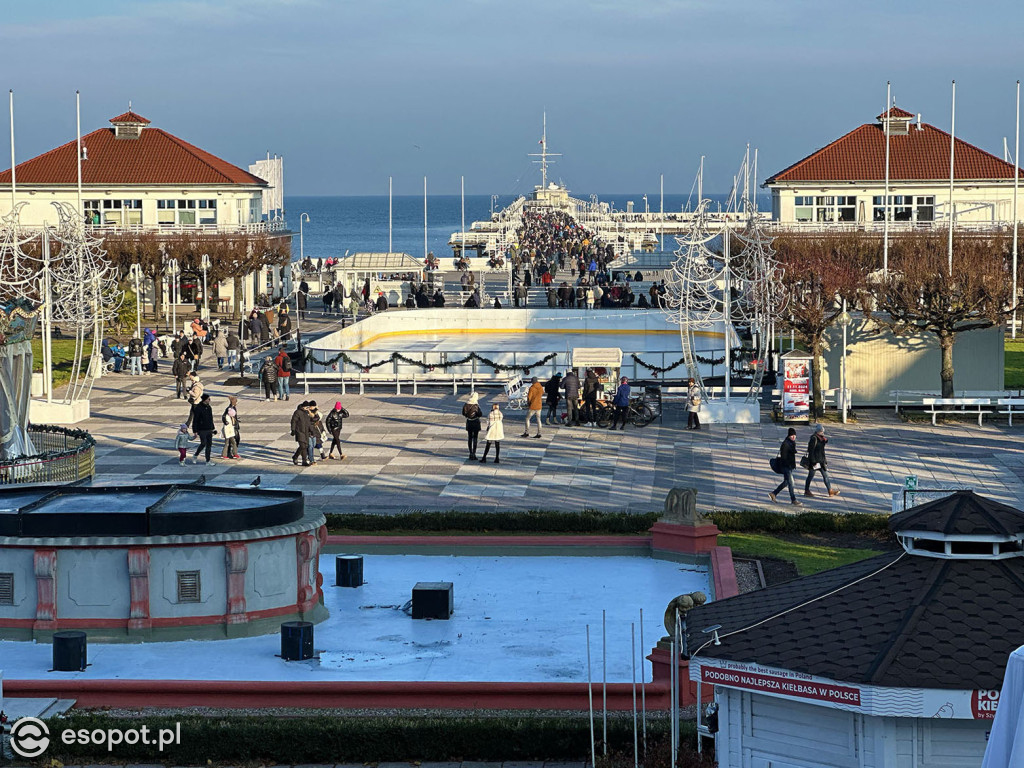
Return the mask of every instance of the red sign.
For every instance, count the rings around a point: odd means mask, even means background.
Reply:
[[[861,690],[857,688],[828,684],[810,680],[793,679],[775,675],[759,674],[738,670],[727,670],[701,666],[701,682],[751,690],[855,706],[861,706]]]
[[[971,707],[973,715],[975,719],[985,719],[989,720],[994,719],[996,710],[999,702],[1000,690],[976,690],[972,693],[971,702]]]

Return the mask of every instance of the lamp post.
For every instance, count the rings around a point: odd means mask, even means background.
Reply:
[[[180,277],[180,268],[178,260],[175,258],[168,260],[166,269],[168,278],[170,282],[169,299],[172,310],[172,335],[177,334],[176,308]]]
[[[310,218],[308,214],[304,212],[300,216],[300,263],[304,261],[304,249],[303,226],[303,222],[309,222]]]
[[[295,335],[297,350],[301,353],[301,335],[300,326],[301,314],[299,308],[299,299],[300,287],[302,276],[302,269],[300,265],[293,263],[291,267],[291,280],[292,286],[295,296],[295,303],[296,307],[295,314]],[[301,236],[300,238],[300,254],[301,252]]]
[[[142,272],[142,267],[137,263],[133,263],[130,268],[130,274],[133,278],[136,304],[137,323],[136,326],[136,337],[141,339],[141,307],[140,284],[140,280]]]
[[[207,274],[211,264],[209,255],[205,253],[201,255],[201,266],[203,273],[203,319],[209,322],[210,318],[208,295]]]
[[[842,327],[843,333],[841,368],[842,422],[847,423],[848,400],[847,393],[847,366],[846,362],[847,354],[847,343],[848,327],[852,323],[852,319],[847,310],[847,302],[844,297],[842,305],[842,311],[837,320]]]

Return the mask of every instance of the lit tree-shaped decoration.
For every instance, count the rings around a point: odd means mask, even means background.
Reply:
[[[753,362],[751,382],[744,398],[750,404],[757,400],[765,371],[770,325],[781,309],[780,270],[771,246],[772,238],[766,234],[756,217],[750,216],[745,228],[739,232],[731,232],[727,223],[721,234],[708,231],[708,200],[701,200],[691,226],[685,234],[676,238],[679,245],[667,284],[669,288],[670,319],[680,327],[684,361],[690,377],[695,380],[705,400],[709,400],[696,353],[695,336],[719,325],[723,327],[725,342],[725,401],[729,400],[731,393],[732,336],[736,327],[749,329],[750,345],[746,350]],[[722,244],[722,252],[712,251],[711,244],[720,237]],[[734,248],[733,237],[739,244],[739,249]]]

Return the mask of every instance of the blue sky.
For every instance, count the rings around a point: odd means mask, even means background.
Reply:
[[[468,194],[524,192],[536,179],[525,153],[537,150],[542,111],[547,110],[550,150],[565,153],[551,173],[579,192],[656,192],[661,172],[668,192],[689,192],[701,154],[706,155],[706,190],[727,192],[747,142],[759,148],[761,180],[879,113],[885,105],[885,80],[892,79],[896,103],[944,129],[950,128],[950,79],[958,79],[957,135],[1001,156],[1003,136],[1014,137],[1014,84],[1024,71],[1024,58],[1013,34],[1024,21],[1024,5],[997,0],[984,3],[984,12],[947,0],[843,3],[802,0],[646,0],[634,3],[605,0],[111,0],[99,3],[64,0],[7,0],[0,29],[0,86],[15,89],[18,162],[74,137],[74,90],[83,92],[83,131],[95,129],[132,104],[153,123],[241,166],[270,152],[284,155],[288,194],[387,194],[387,175],[394,175],[396,193],[417,194],[427,174],[432,192],[456,194],[464,173]]]

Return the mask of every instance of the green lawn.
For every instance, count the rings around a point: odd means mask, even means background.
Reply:
[[[1012,340],[1008,337],[1005,342],[1004,373],[1004,386],[1008,389],[1019,389],[1024,388],[1024,339]]]
[[[720,534],[718,541],[720,545],[729,546],[735,555],[742,557],[772,557],[794,562],[800,575],[807,575],[859,561],[882,553],[880,550],[828,547],[796,543],[760,533]]]
[[[75,349],[75,341],[71,339],[53,339],[51,344],[53,359],[53,370],[54,386],[59,387],[69,382]],[[33,370],[40,373],[43,369],[42,339],[33,339],[32,343],[33,357]],[[83,374],[88,365],[88,355],[91,351],[91,341],[87,340],[87,347],[85,351],[86,358],[82,364]]]

